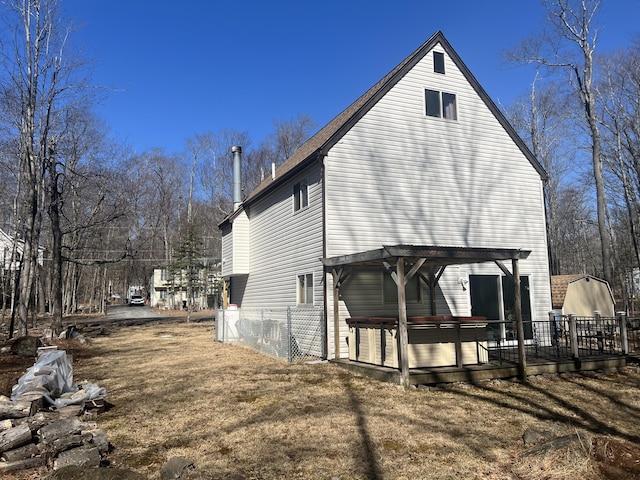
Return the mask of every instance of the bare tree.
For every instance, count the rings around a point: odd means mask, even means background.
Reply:
[[[601,124],[603,128],[603,146],[608,171],[609,198],[618,205],[613,205],[616,227],[616,263],[626,304],[629,305],[630,292],[627,291],[631,283],[625,280],[632,276],[634,269],[640,268],[640,246],[638,216],[640,212],[640,41],[636,40],[633,44],[623,50],[606,56],[603,60],[603,75],[598,87],[603,96],[599,111]]]
[[[560,198],[567,176],[571,169],[572,157],[566,144],[567,132],[566,123],[568,119],[565,109],[561,107],[562,97],[556,84],[552,83],[541,83],[537,74],[529,94],[517,100],[506,112],[511,122],[528,144],[534,154],[546,170],[548,177],[544,185],[548,243],[549,243],[549,261],[551,273],[555,275],[563,273],[562,262],[561,238],[559,221],[561,205]]]
[[[12,0],[7,2],[6,17],[8,23],[2,57],[2,63],[7,74],[1,81],[4,113],[8,128],[18,140],[16,152],[21,178],[21,197],[23,206],[19,223],[24,247],[19,281],[18,334],[27,334],[27,322],[38,262],[38,250],[45,204],[51,199],[47,192],[46,174],[51,173],[52,156],[55,150],[52,140],[60,123],[60,113],[65,105],[74,101],[86,81],[78,75],[83,69],[67,51],[67,42],[70,29],[62,25],[58,0]]]
[[[218,220],[223,218],[231,209],[233,193],[233,167],[231,147],[240,144],[245,152],[250,151],[251,142],[249,136],[246,132],[231,130],[224,130],[217,133],[209,132],[197,136],[189,141],[199,143],[201,152],[198,162],[197,171],[204,197],[208,202],[212,212],[217,212],[214,218]],[[251,193],[252,187],[258,184],[250,177],[252,172],[250,154],[245,154],[242,169],[243,192],[245,196]]]
[[[297,117],[284,121],[274,120],[274,131],[268,138],[263,148],[270,153],[271,160],[278,166],[295,153],[295,152],[311,135],[317,126],[311,116],[299,114]]]
[[[587,128],[590,144],[592,165],[596,194],[598,231],[600,236],[602,257],[602,269],[604,278],[612,284],[613,278],[611,244],[606,215],[606,195],[603,171],[603,163],[601,138],[596,110],[597,96],[594,86],[594,52],[597,45],[598,31],[595,27],[596,18],[600,4],[600,0],[543,0],[548,14],[548,30],[524,41],[518,50],[511,53],[514,59],[531,63],[554,70],[560,70],[568,73],[568,82],[581,106],[582,118]]]

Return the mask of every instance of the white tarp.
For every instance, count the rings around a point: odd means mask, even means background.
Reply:
[[[106,390],[94,384],[86,384],[81,388],[73,384],[73,373],[71,363],[64,350],[52,350],[41,353],[36,362],[19,380],[17,384],[13,385],[11,399],[16,400],[23,395],[30,394],[39,394],[57,408],[72,404],[78,404],[88,400],[93,400],[106,397]]]

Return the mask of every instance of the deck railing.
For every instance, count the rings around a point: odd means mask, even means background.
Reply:
[[[615,317],[562,315],[552,312],[547,320],[524,321],[525,347],[527,362],[585,359],[604,356],[633,354],[640,355],[640,318],[629,318],[622,314]],[[326,358],[326,332],[322,308],[247,309],[217,310],[216,340],[224,342],[242,342],[261,352],[290,361],[302,358]],[[486,336],[477,340],[478,358],[480,363],[486,359],[500,363],[519,363],[518,346],[515,322],[487,320],[486,325]]]
[[[631,352],[640,353],[640,319],[630,319],[623,315],[615,317],[603,317],[597,314],[592,317],[583,317],[572,315],[561,315],[551,312],[548,320],[538,321],[524,321],[525,345],[526,358],[528,362],[549,360],[576,359],[615,355],[626,355]],[[518,363],[517,341],[514,322],[489,322],[488,328],[489,340],[489,357],[493,360]],[[631,330],[633,336],[628,336]]]

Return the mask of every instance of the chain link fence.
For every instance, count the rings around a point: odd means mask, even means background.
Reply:
[[[216,340],[225,343],[240,343],[245,344],[258,351],[274,357],[287,359],[288,363],[301,359],[323,359],[327,357],[326,346],[326,332],[323,308],[296,308],[288,307],[277,309],[263,309],[233,308],[225,310],[221,309],[216,311]]]

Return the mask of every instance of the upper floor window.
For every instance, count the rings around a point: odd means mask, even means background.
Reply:
[[[294,199],[294,212],[304,208],[308,206],[308,200],[309,202],[308,193],[308,186],[306,181],[303,181],[294,185],[293,193]]]
[[[426,116],[439,117],[452,120],[457,120],[457,108],[456,95],[451,93],[442,92],[428,89],[425,89]]]
[[[443,74],[445,73],[444,54],[445,53],[439,52],[435,52],[434,50],[433,55],[434,72]]]
[[[160,276],[161,281],[166,281],[167,279],[167,270],[166,268],[162,268],[160,271]]]

